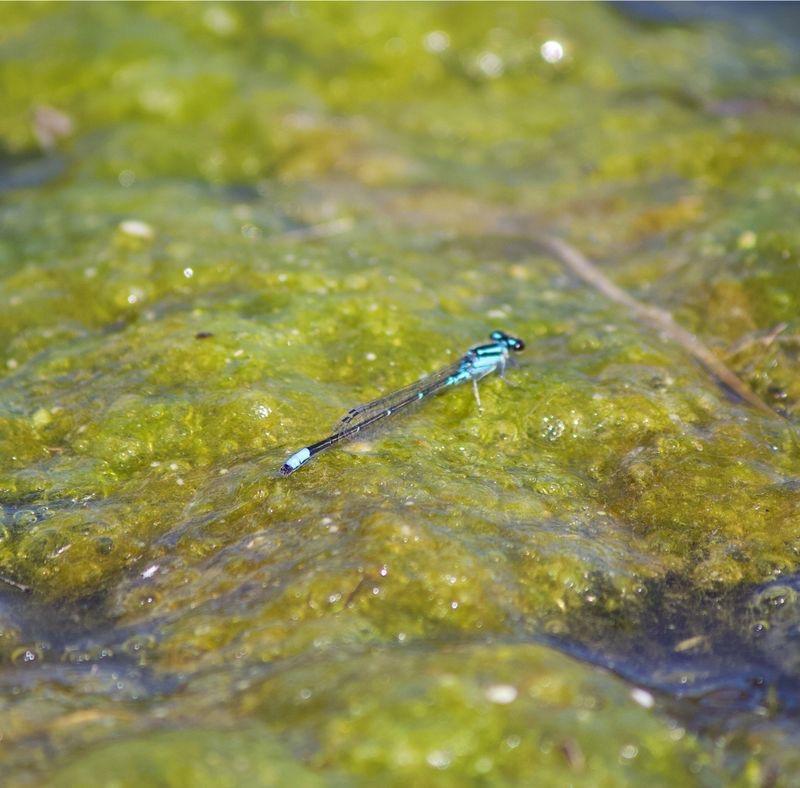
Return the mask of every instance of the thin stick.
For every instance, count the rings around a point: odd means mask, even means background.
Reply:
[[[779,336],[788,327],[788,323],[782,322],[765,334],[747,336],[732,346],[727,350],[726,355],[730,357],[742,352],[757,344],[763,345],[765,349],[769,348]]]
[[[16,581],[11,578],[4,575],[0,574],[0,582],[4,583],[17,589],[25,593],[31,592],[31,587]]]
[[[676,323],[669,312],[637,300],[610,280],[580,251],[560,238],[549,236],[537,236],[534,240],[563,264],[578,277],[614,302],[624,307],[638,320],[661,332],[680,345],[697,360],[704,368],[743,400],[762,412],[774,416],[779,415],[762,400],[706,346],[693,334]]]

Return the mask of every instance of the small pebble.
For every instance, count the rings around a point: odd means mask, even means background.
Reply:
[[[125,220],[119,224],[119,229],[122,233],[131,237],[138,238],[145,240],[151,240],[154,236],[154,229],[148,224],[139,220]]]
[[[511,685],[505,684],[497,684],[487,688],[485,695],[490,702],[503,705],[509,704],[516,700],[518,693],[517,689]]]
[[[641,688],[633,688],[630,694],[633,700],[644,708],[649,709],[653,707],[655,702],[653,695],[649,692]]]

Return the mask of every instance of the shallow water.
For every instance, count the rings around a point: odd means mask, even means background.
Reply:
[[[796,126],[800,87],[790,25],[768,19],[649,18],[617,6],[396,5],[115,5],[3,6],[0,63],[0,514],[0,755],[7,784],[65,783],[361,784],[380,777],[395,784],[794,784],[800,743],[800,452],[797,428],[800,282]],[[528,346],[506,378],[481,382],[482,416],[467,387],[438,398],[370,439],[330,452],[285,480],[276,471],[288,454],[323,435],[346,409],[452,361],[496,327],[524,337]],[[531,239],[541,231],[566,237],[635,297],[672,312],[777,411],[773,417],[739,402],[679,347],[572,277]]]

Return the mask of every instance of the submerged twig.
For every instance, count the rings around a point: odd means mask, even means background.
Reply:
[[[753,345],[760,344],[767,350],[775,341],[788,327],[788,323],[782,322],[765,333],[749,334],[729,348],[726,356],[731,357],[751,348]]]
[[[4,583],[21,591],[25,593],[28,593],[32,591],[31,587],[14,580],[4,575],[0,574],[0,583]]]
[[[365,575],[361,577],[359,581],[350,593],[347,598],[344,604],[345,608],[349,607],[355,598],[359,593],[364,586],[369,582],[371,578]]]
[[[778,414],[756,395],[749,386],[730,369],[705,345],[693,334],[678,324],[666,310],[640,302],[610,280],[580,251],[562,239],[552,236],[536,236],[535,241],[561,262],[574,274],[612,301],[624,307],[638,320],[661,332],[681,346],[696,359],[711,374],[743,400],[759,410],[774,416]]]

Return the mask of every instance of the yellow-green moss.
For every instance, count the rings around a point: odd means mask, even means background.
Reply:
[[[792,596],[798,563],[798,329],[796,75],[794,56],[780,41],[752,44],[725,24],[642,25],[603,5],[425,4],[410,11],[396,4],[7,4],[0,32],[0,715],[0,760],[12,785],[64,761],[63,781],[199,782],[366,781],[393,771],[398,784],[572,784],[767,783],[791,765],[798,735],[787,721],[798,671],[793,654],[796,604],[773,606],[760,595]],[[644,638],[662,589],[678,593],[665,626],[694,625],[673,639],[705,647],[711,667],[744,683],[751,705],[715,716],[693,700],[640,708],[620,681],[565,659],[558,648],[605,665],[618,640]],[[468,388],[448,393],[374,437],[329,453],[287,480],[275,473],[287,454],[322,436],[346,409],[450,362],[497,327],[516,332],[529,344],[518,367],[481,383],[482,415]],[[512,229],[542,228],[568,235],[634,295],[671,310],[790,420],[771,419],[734,401],[684,353],[571,279]],[[695,663],[677,680],[686,653],[666,642],[646,670],[624,653],[614,668],[662,687],[666,700],[706,689]],[[731,641],[746,652],[727,674],[717,662]],[[66,116],[69,128],[47,139],[47,107]],[[565,59],[547,63],[540,48],[549,39],[563,43]],[[773,683],[759,702],[751,662]],[[241,729],[243,718],[258,718],[280,745],[255,728]]]

